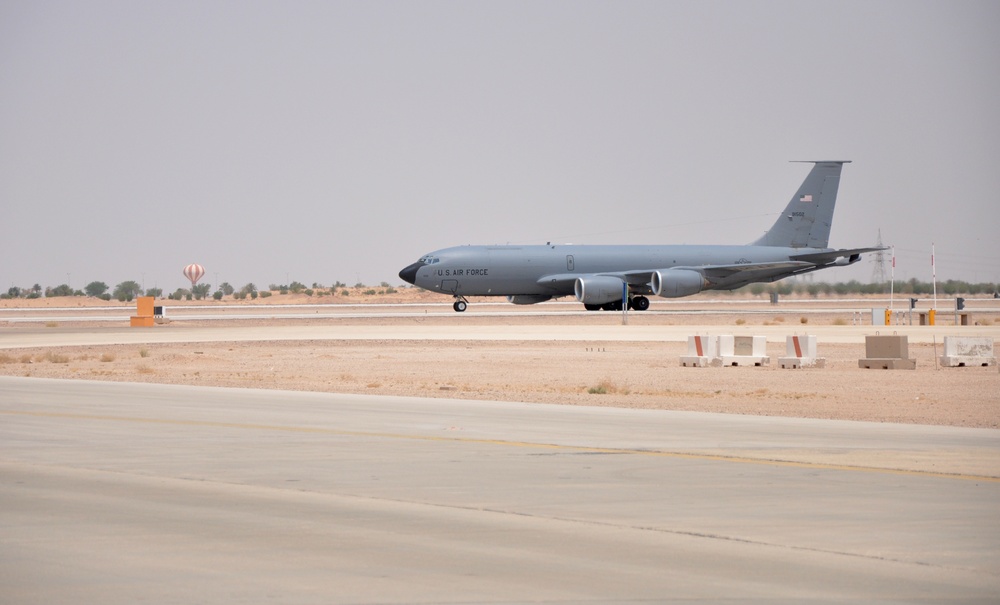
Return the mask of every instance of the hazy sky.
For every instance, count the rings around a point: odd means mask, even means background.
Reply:
[[[1000,3],[995,1],[689,2],[489,2],[17,1],[0,2],[0,286],[115,284],[130,279],[169,291],[189,285],[180,272],[188,262],[204,264],[208,283],[366,282],[399,284],[398,270],[432,249],[471,243],[749,243],[769,227],[810,168],[788,160],[847,159],[830,243],[834,247],[868,246],[881,239],[896,246],[896,278],[930,280],[930,249],[936,243],[938,280],[1000,281]],[[870,281],[875,264],[820,272],[817,279]]]

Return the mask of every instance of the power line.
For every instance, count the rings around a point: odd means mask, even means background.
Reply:
[[[886,263],[885,258],[885,250],[878,250],[872,254],[871,260],[874,264],[872,279],[873,282],[881,284],[886,282],[886,274],[885,267]],[[881,231],[879,228],[876,247],[883,248],[883,243],[881,235]]]

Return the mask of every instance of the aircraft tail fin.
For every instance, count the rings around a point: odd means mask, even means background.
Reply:
[[[781,215],[767,232],[751,245],[801,248],[827,248],[843,164],[851,161],[814,161],[814,166],[791,199]]]

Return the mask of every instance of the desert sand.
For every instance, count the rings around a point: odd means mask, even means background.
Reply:
[[[868,370],[857,367],[865,352],[864,341],[819,343],[819,356],[825,358],[825,368],[781,369],[776,360],[786,354],[784,342],[768,342],[771,365],[759,367],[681,367],[678,359],[688,351],[686,342],[642,342],[587,340],[517,341],[477,340],[334,340],[11,348],[0,349],[0,374],[6,375],[384,395],[392,395],[656,409],[995,428],[1000,428],[1000,372],[997,367],[940,368],[936,362],[940,344],[910,342],[909,353],[917,362],[917,370]],[[775,312],[757,315],[670,316],[633,314],[631,322],[691,323],[692,333],[723,333],[725,325],[788,325],[790,333],[807,333],[809,325],[841,320],[820,314],[801,317]],[[471,311],[460,319],[470,325],[522,325],[548,321],[585,326],[620,321],[611,313],[557,317],[477,317]],[[327,319],[271,320],[319,325],[359,323],[455,322],[453,318]],[[100,325],[49,324],[49,330],[100,329]],[[4,324],[0,315],[0,337],[28,329],[21,324]],[[176,322],[147,329],[184,330],[199,322]],[[267,320],[235,320],[231,325],[268,324]],[[409,293],[418,302],[426,301],[426,293]]]

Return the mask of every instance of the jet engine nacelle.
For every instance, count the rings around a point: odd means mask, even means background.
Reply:
[[[841,257],[836,260],[833,264],[837,266],[845,266],[856,263],[860,260],[861,256],[860,254],[854,254],[848,257]]]
[[[526,305],[539,303],[547,301],[553,298],[549,295],[510,295],[506,297],[508,302],[517,305]]]
[[[611,276],[592,276],[588,277],[580,277],[575,281],[574,290],[576,298],[579,302],[591,305],[599,305],[622,300],[623,288],[623,279]]]
[[[684,297],[701,292],[707,283],[702,274],[696,271],[683,269],[667,269],[653,272],[650,286],[654,294],[666,298]]]

